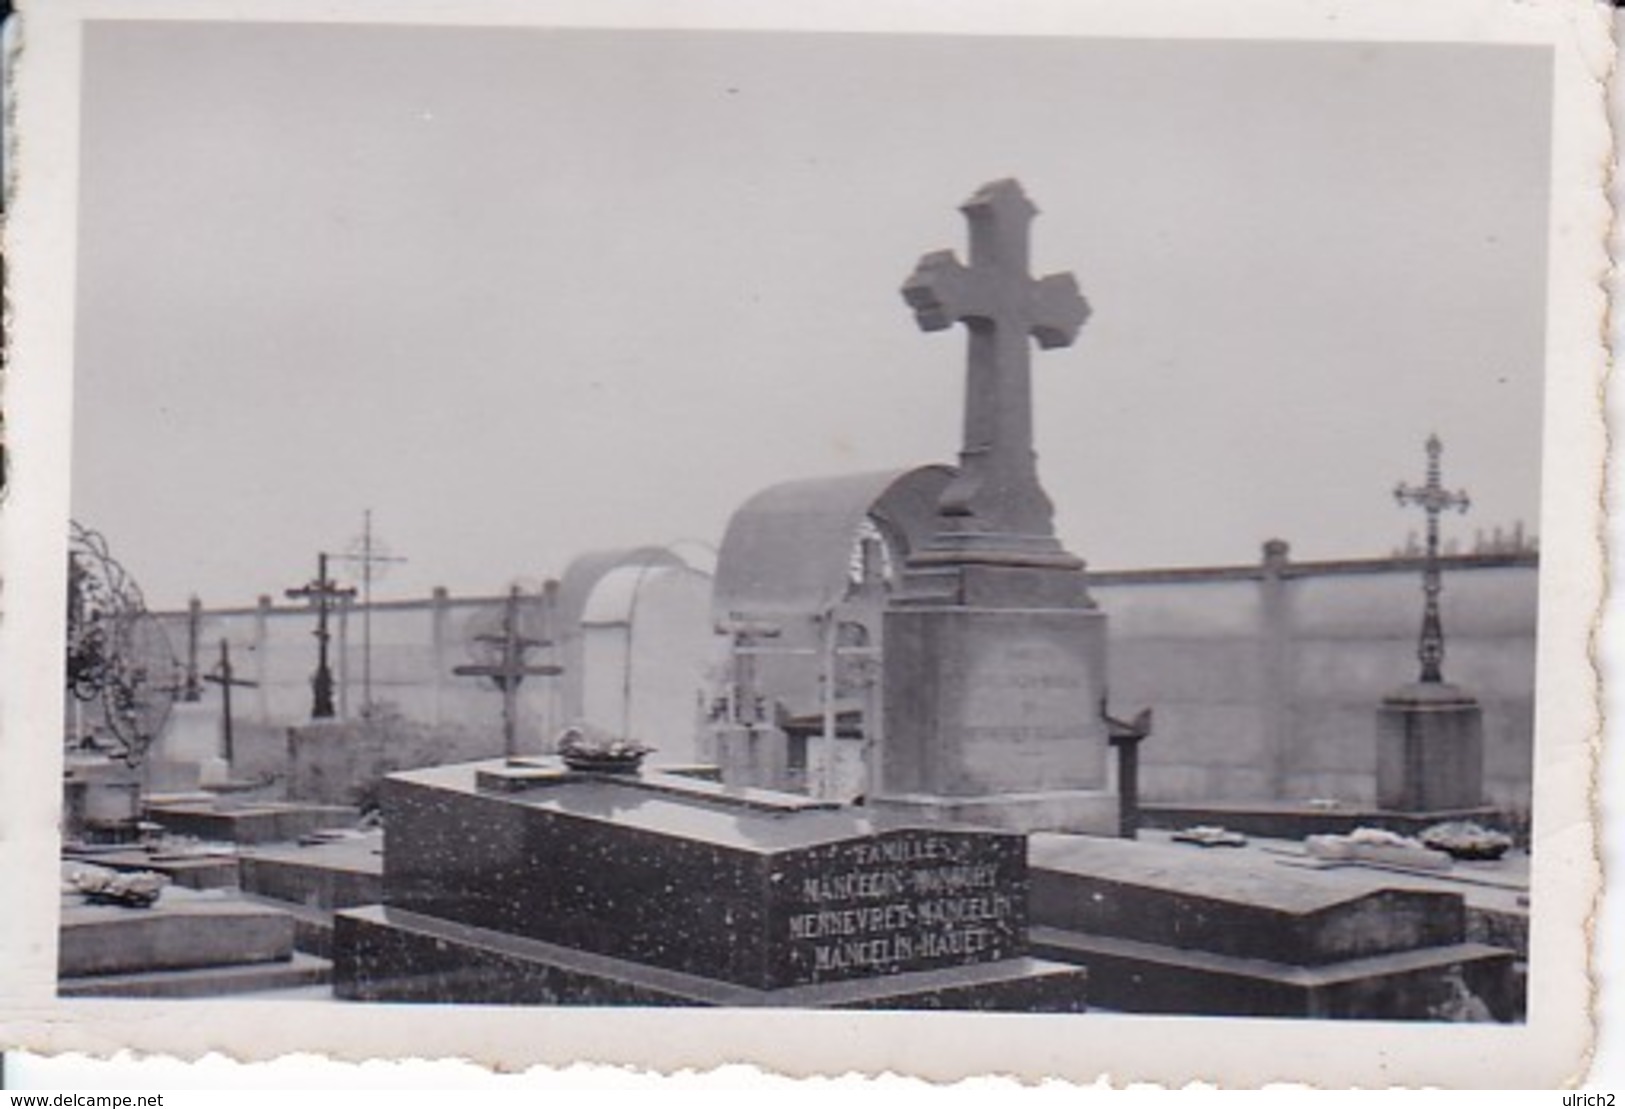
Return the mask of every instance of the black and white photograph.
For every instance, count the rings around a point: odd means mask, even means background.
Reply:
[[[1587,796],[1600,713],[1587,639],[1601,599],[1603,105],[1585,66],[1611,45],[1580,4],[1443,3],[1437,16],[1314,26],[1307,5],[1269,5],[1212,30],[1028,4],[939,24],[912,10],[741,11],[730,5],[413,9],[394,19],[293,4],[99,6],[84,0],[20,28],[22,135],[15,218],[7,547],[7,669],[10,838],[31,911],[0,935],[25,957],[8,1019],[60,1047],[81,1027],[155,1051],[218,1011],[243,1021],[242,1058],[294,1049],[435,1057],[488,1021],[549,1030],[546,1050],[514,1031],[503,1059],[558,1062],[591,1036],[592,1059],[669,1068],[737,1057],[810,1072],[856,1070],[1354,1082],[1371,1059],[1287,1051],[1232,1070],[1227,1051],[1372,1037],[1402,1084],[1555,1084],[1582,1066],[1588,1042],[1586,920],[1598,879]],[[793,1063],[759,1045],[819,1009],[908,1051],[828,1043]],[[31,164],[29,50],[69,60],[31,88],[65,103]],[[1027,1045],[1026,1027],[1090,1050],[1061,1064]]]

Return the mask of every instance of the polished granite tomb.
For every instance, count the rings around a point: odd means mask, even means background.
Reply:
[[[1022,835],[952,828],[875,828],[857,811],[793,795],[730,787],[689,774],[651,770],[630,774],[575,772],[548,758],[449,766],[392,775],[382,791],[386,836],[382,904],[337,913],[334,936],[335,992],[342,999],[391,1001],[988,1009],[1079,1012],[1084,1006],[1085,971],[1028,956],[1026,843]]]
[[[1468,912],[1461,893],[1394,884],[1378,873],[1362,881],[1346,874],[1334,878],[1253,855],[1223,855],[1184,845],[1036,834],[1031,841],[1033,944],[1042,955],[1088,965],[1092,999],[1105,1008],[1131,1012],[1209,1015],[1505,1022],[1523,1018],[1512,950],[1468,940]]]

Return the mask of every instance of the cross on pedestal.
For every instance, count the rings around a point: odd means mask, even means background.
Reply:
[[[1438,599],[1442,591],[1441,571],[1439,563],[1439,517],[1442,512],[1453,509],[1465,514],[1471,504],[1466,491],[1448,492],[1441,484],[1441,467],[1442,443],[1435,433],[1426,442],[1427,461],[1426,482],[1419,488],[1400,482],[1394,489],[1395,499],[1401,507],[1420,506],[1426,514],[1427,522],[1423,586],[1425,601],[1418,653],[1421,666],[1420,683],[1442,683],[1442,662],[1444,655],[1444,636]]]
[[[328,553],[318,552],[318,577],[304,586],[285,590],[285,595],[291,599],[306,599],[317,611],[317,627],[314,634],[318,642],[318,667],[312,678],[313,700],[312,719],[325,719],[334,717],[333,680],[329,664],[329,613],[336,603],[354,598],[356,589],[338,586],[328,576]]]
[[[234,751],[231,694],[232,687],[258,688],[258,682],[235,678],[231,661],[228,641],[222,637],[219,644],[220,650],[219,661],[214,672],[203,676],[203,680],[220,686],[222,694],[222,721],[223,757],[228,767],[234,756]]]
[[[1029,226],[1038,210],[1014,179],[987,184],[961,207],[970,227],[969,266],[962,264],[950,250],[925,255],[901,291],[923,331],[938,331],[962,321],[969,331],[964,438],[959,471],[938,502],[947,535],[979,533],[1007,537],[993,549],[1061,552],[1053,531],[1053,508],[1038,479],[1034,451],[1029,336],[1045,349],[1071,345],[1091,311],[1071,273],[1060,273],[1036,279],[1029,274]]]
[[[550,645],[550,641],[524,637],[519,630],[520,589],[515,585],[506,599],[500,633],[495,635],[483,634],[475,637],[475,642],[495,647],[497,651],[495,660],[488,663],[458,665],[452,671],[457,676],[489,677],[503,694],[503,728],[505,757],[512,759],[517,753],[516,738],[517,692],[524,676],[556,676],[564,671],[556,665],[526,663],[525,656],[529,650]]]

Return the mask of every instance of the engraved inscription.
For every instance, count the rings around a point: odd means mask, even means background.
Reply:
[[[817,981],[860,973],[885,973],[1009,957],[1022,945],[1025,930],[1024,859],[1018,841],[1002,842],[990,837],[937,835],[909,832],[810,853],[802,861],[809,870],[782,885],[791,902],[782,922],[793,980]]]

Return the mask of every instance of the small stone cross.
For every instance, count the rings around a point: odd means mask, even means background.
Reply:
[[[1453,509],[1465,513],[1471,505],[1466,491],[1449,492],[1441,485],[1441,467],[1442,443],[1435,433],[1426,442],[1427,461],[1426,483],[1419,488],[1400,482],[1394,489],[1394,497],[1401,507],[1420,506],[1427,515],[1424,581],[1425,607],[1418,652],[1421,665],[1420,682],[1429,684],[1442,682],[1442,662],[1444,655],[1444,636],[1438,598],[1442,590],[1441,570],[1439,563],[1439,517],[1442,512]]]
[[[1034,279],[1029,272],[1029,225],[1038,211],[1014,179],[1005,179],[986,185],[961,207],[970,227],[969,265],[962,264],[950,250],[925,254],[901,291],[923,331],[938,331],[964,321],[969,332],[966,402],[960,473],[943,493],[939,507],[943,516],[973,518],[972,530],[1016,537],[1053,538],[1052,506],[1039,483],[1034,455],[1029,335],[1045,350],[1070,345],[1091,312],[1070,272]]]

